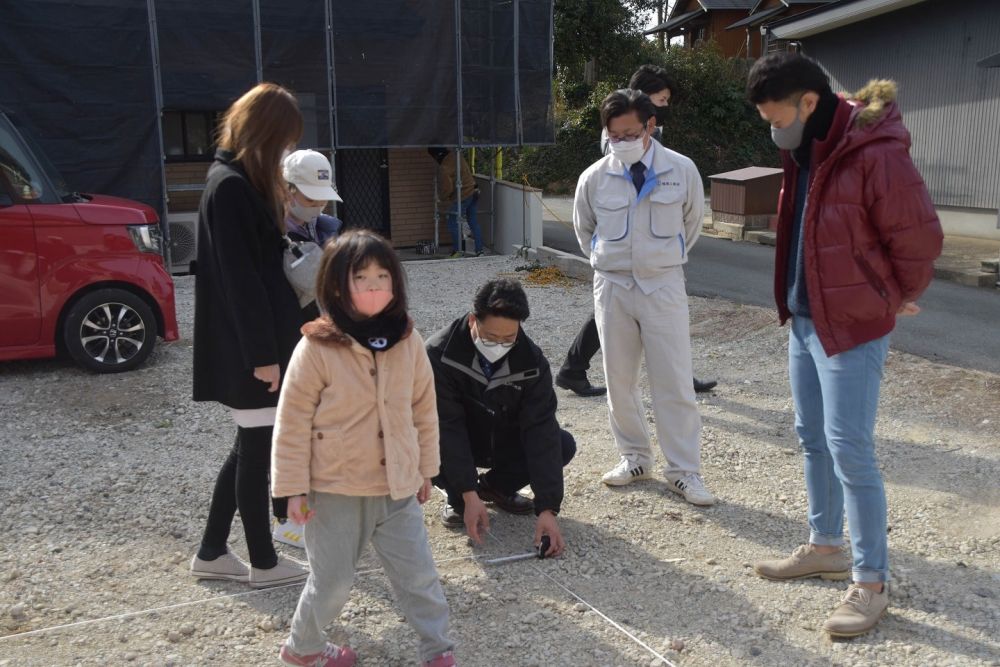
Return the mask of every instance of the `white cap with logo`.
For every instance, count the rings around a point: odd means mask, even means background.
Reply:
[[[329,160],[321,153],[311,150],[298,150],[289,154],[283,161],[283,178],[310,199],[318,201],[343,201],[332,185],[332,170]]]

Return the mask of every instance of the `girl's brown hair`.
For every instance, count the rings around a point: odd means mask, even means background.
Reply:
[[[404,272],[397,254],[387,240],[373,231],[363,229],[346,232],[326,244],[317,277],[317,303],[324,312],[330,313],[339,311],[354,319],[362,318],[354,309],[350,293],[352,277],[355,271],[363,269],[374,262],[389,272],[392,281],[393,299],[379,315],[391,318],[406,317],[408,303]]]
[[[285,184],[281,174],[281,157],[284,150],[300,141],[303,130],[303,119],[294,95],[286,89],[273,83],[260,83],[233,103],[223,116],[218,129],[218,147],[233,153],[244,169],[251,183],[263,196],[267,204],[274,212],[279,228],[284,232],[284,220],[283,209],[285,194]]]

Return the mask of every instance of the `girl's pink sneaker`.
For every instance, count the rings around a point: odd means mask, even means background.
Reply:
[[[422,667],[456,667],[457,663],[455,659],[452,651],[447,651],[437,656],[429,661],[425,661],[422,663]]]
[[[285,644],[280,648],[279,657],[284,664],[296,667],[354,667],[356,660],[356,653],[349,647],[345,646],[341,647],[328,642],[323,651],[314,654],[300,655],[295,653]],[[455,664],[451,663],[439,663],[442,665]]]

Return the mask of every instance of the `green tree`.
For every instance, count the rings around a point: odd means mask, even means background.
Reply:
[[[507,177],[555,192],[571,192],[580,173],[600,156],[599,139],[601,128],[599,117],[600,103],[610,91],[625,85],[632,72],[644,62],[664,66],[678,82],[679,90],[670,107],[663,129],[663,141],[666,146],[692,158],[703,177],[751,165],[778,165],[778,154],[770,139],[766,125],[745,98],[745,84],[749,61],[728,59],[712,44],[697,48],[672,47],[663,52],[651,41],[643,39],[633,51],[618,52],[615,74],[603,76],[595,85],[588,85],[577,76],[574,68],[560,68],[556,78],[556,144],[552,146],[526,148],[509,154],[505,168]]]

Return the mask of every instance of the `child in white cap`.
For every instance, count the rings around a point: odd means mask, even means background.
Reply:
[[[343,202],[332,184],[333,171],[329,161],[323,154],[313,150],[297,150],[286,156],[283,162],[283,177],[288,184],[290,194],[286,211],[286,227],[289,237],[296,241],[310,241],[322,246],[331,238],[336,237],[343,225],[342,221],[335,217],[321,213],[330,201]]]
[[[312,242],[322,247],[327,241],[337,236],[344,225],[337,217],[321,213],[330,201],[342,202],[332,183],[333,172],[329,161],[323,154],[313,150],[298,150],[287,155],[282,162],[283,177],[289,188],[285,224],[287,235],[291,240],[301,242]],[[272,534],[274,540],[295,547],[304,548],[303,527],[288,520],[286,498],[275,498],[273,502],[274,519]],[[304,307],[306,320],[315,319],[320,314],[314,302]]]

